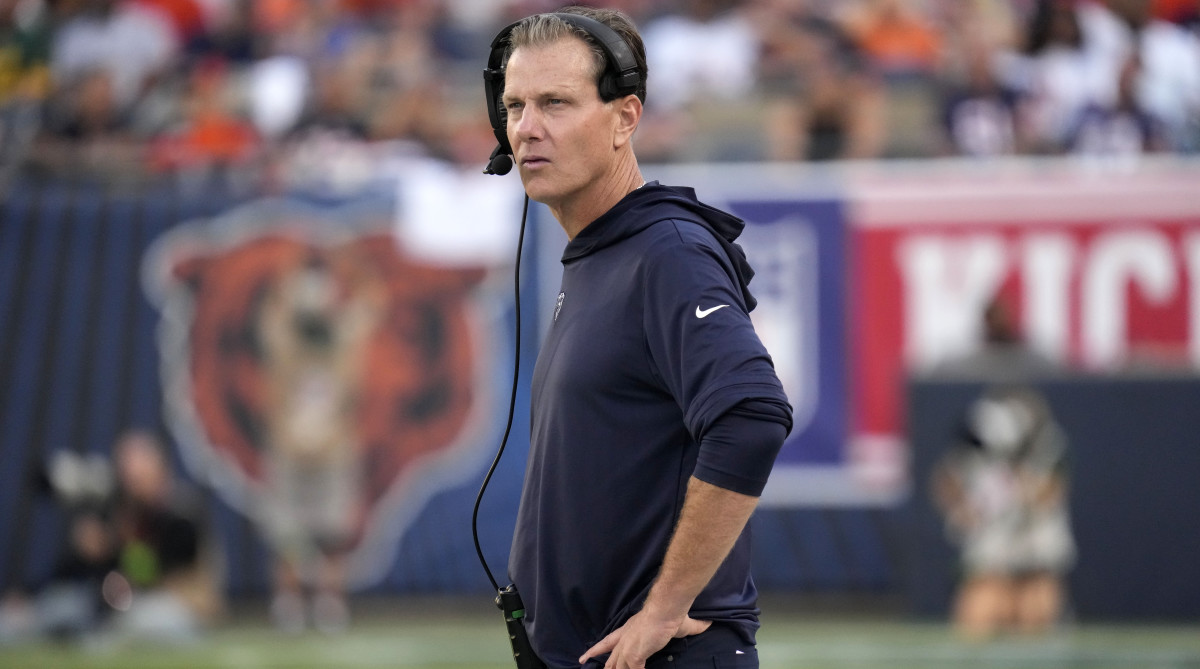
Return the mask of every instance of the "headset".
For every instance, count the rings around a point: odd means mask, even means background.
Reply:
[[[637,92],[643,81],[633,50],[626,40],[614,30],[600,21],[581,15],[569,13],[554,13],[549,14],[587,33],[606,55],[606,67],[597,83],[600,96],[605,102]],[[491,155],[484,174],[504,175],[511,171],[513,150],[507,137],[506,128],[507,116],[502,99],[504,87],[506,57],[509,52],[509,38],[513,29],[528,19],[524,19],[509,25],[500,31],[491,43],[487,67],[483,72],[489,117],[498,145]]]

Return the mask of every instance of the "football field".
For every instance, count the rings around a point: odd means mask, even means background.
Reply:
[[[314,669],[319,668],[512,669],[507,642],[498,612],[493,613],[485,601],[478,611],[435,611],[425,616],[412,610],[393,616],[372,615],[341,636],[327,636],[315,633],[289,637],[275,633],[262,620],[231,621],[196,642],[171,646],[100,641],[79,645],[40,644],[0,649],[0,667],[7,669]],[[960,641],[941,623],[904,621],[893,617],[869,619],[841,614],[832,619],[793,613],[766,615],[758,641],[762,669],[927,669],[972,668],[1200,669],[1200,622],[1194,625],[1071,625],[1050,637],[1039,639],[1001,639],[977,645]]]

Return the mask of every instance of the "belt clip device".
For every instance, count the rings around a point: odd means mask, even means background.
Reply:
[[[494,603],[502,610],[514,657],[518,669],[546,669],[546,665],[535,655],[530,644],[523,622],[525,608],[515,585],[511,584],[499,591]]]

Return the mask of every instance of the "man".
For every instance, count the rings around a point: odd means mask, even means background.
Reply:
[[[643,42],[629,19],[617,11],[569,8],[563,12],[592,18],[615,31],[636,55],[639,85],[602,99],[598,82],[612,75],[612,54],[585,28],[551,14],[529,17],[511,29],[501,101],[506,114],[506,136],[528,196],[547,205],[567,233],[562,286],[533,377],[530,456],[508,570],[526,606],[525,622],[535,653],[551,667],[712,667],[717,656],[725,667],[755,667],[756,591],[749,572],[748,520],[791,423],[791,408],[747,313],[756,303],[746,288],[752,272],[735,240],[744,225],[740,220],[697,201],[691,189],[666,187],[643,179],[630,141],[642,116],[646,69]]]
[[[201,519],[195,491],[176,477],[170,466],[164,446],[156,434],[140,429],[132,429],[119,435],[112,451],[117,490],[114,518],[120,544],[120,579],[106,580],[104,586],[105,598],[122,611],[113,626],[119,633],[137,638],[168,640],[190,640],[202,632],[222,612],[221,565],[211,543],[210,532]]]

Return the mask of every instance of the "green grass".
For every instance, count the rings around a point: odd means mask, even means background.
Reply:
[[[356,624],[345,636],[326,636],[315,633],[294,637],[281,636],[256,619],[230,623],[194,643],[173,646],[106,642],[81,645],[39,644],[0,649],[0,669],[314,669],[318,668],[513,669],[499,613],[490,616],[485,604],[482,612],[457,613],[435,612],[428,616],[406,614],[391,619],[375,616]],[[845,619],[822,621],[809,616],[770,616],[758,638],[762,669],[910,669],[973,668],[1200,669],[1200,622],[1193,626],[1099,626],[1077,625],[1041,640],[1004,639],[982,644],[969,644],[956,639],[943,624]]]
[[[1004,638],[984,643],[969,643],[956,638],[945,625],[930,623],[878,622],[841,622],[821,623],[789,621],[787,625],[765,626],[758,639],[763,669],[865,669],[869,667],[892,669],[945,669],[963,667],[974,669],[1008,668],[1013,669],[1066,667],[1096,669],[1200,669],[1200,626],[1099,626],[1077,625],[1044,638],[1031,639]]]
[[[172,645],[104,642],[74,646],[37,645],[0,651],[0,667],[28,669],[235,669],[373,668],[378,667],[480,669],[509,669],[507,642],[499,616],[491,626],[475,620],[406,621],[392,625],[376,622],[358,625],[345,635],[327,636],[315,633],[294,637],[281,635],[262,625],[220,628],[197,642]]]

